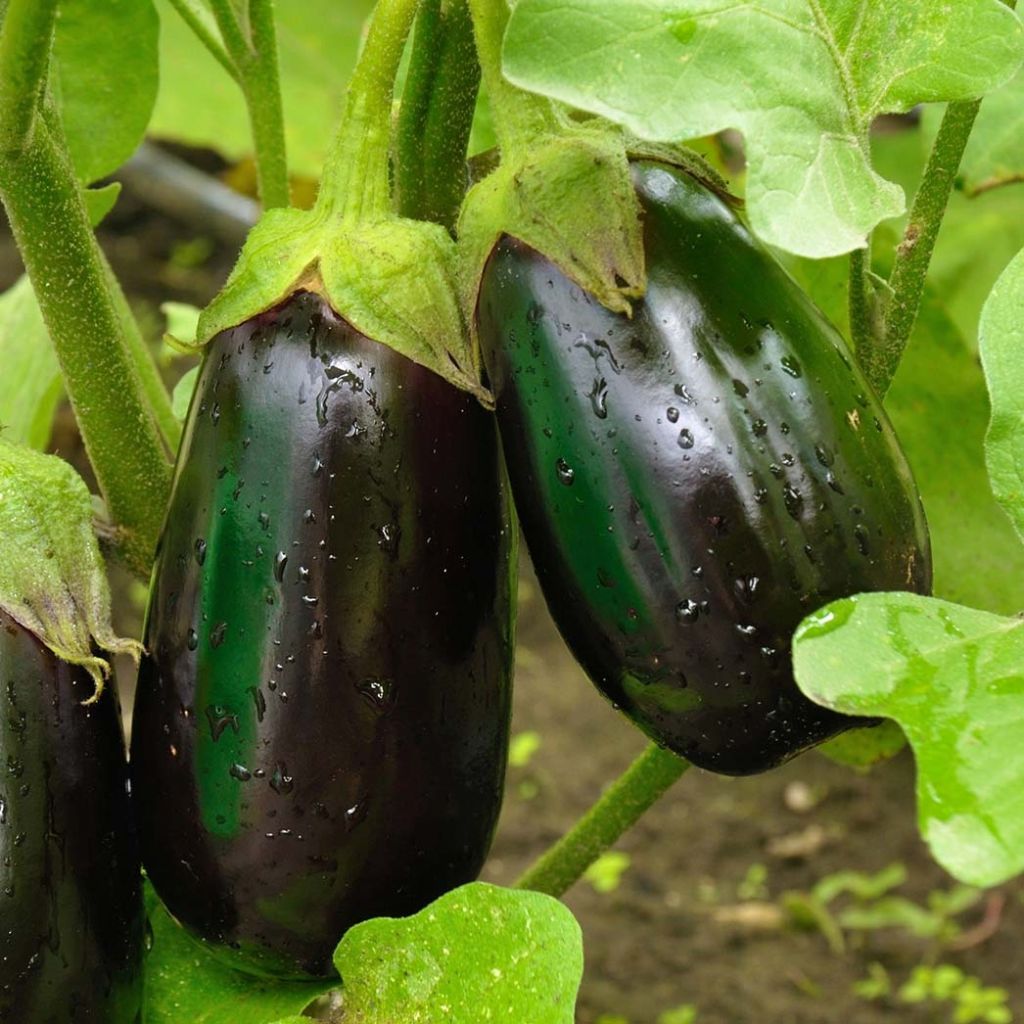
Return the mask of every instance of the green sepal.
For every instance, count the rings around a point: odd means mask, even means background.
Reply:
[[[226,286],[200,316],[195,345],[204,346],[215,335],[277,305],[301,289],[321,294],[336,312],[362,334],[389,347],[478,398],[489,409],[494,400],[479,381],[478,362],[472,350],[458,299],[456,245],[441,226],[390,216],[350,224],[317,210],[287,210],[270,210],[251,231]]]
[[[728,182],[703,156],[694,150],[681,144],[653,142],[625,133],[625,142],[627,154],[631,160],[648,160],[670,164],[683,170],[734,206],[742,206],[742,200],[730,192]]]
[[[543,136],[524,149],[525,157],[506,157],[500,167],[469,191],[461,213],[458,228],[461,250],[461,294],[468,321],[472,322],[481,279],[489,255],[502,236],[512,237],[530,246],[560,267],[563,273],[612,311],[630,314],[632,300],[642,297],[647,287],[640,207],[631,178],[628,156],[619,130],[590,123]]]
[[[0,607],[22,626],[35,634],[55,655],[68,663],[84,667],[94,679],[96,689],[88,704],[98,699],[111,669],[108,661],[94,653],[98,649],[111,655],[128,654],[138,659],[143,649],[137,641],[116,637],[110,622],[110,596],[103,563],[93,528],[93,504],[88,488],[73,468],[64,460],[0,440]]]
[[[459,388],[472,393],[486,408],[493,408],[493,397],[479,382],[480,363],[471,346],[458,299],[456,245],[446,230],[438,224],[391,218],[360,225],[332,238],[318,266],[326,294],[333,307],[361,333],[386,345],[435,372]]]

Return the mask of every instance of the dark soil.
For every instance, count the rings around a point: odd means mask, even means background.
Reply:
[[[913,1008],[894,998],[872,1002],[853,994],[852,987],[875,961],[887,968],[896,992],[917,964],[953,963],[989,986],[1006,987],[1016,1017],[1024,1017],[1024,886],[1018,883],[984,897],[957,918],[965,950],[955,951],[896,927],[845,934],[846,951],[834,951],[820,930],[798,930],[781,911],[780,897],[790,890],[807,891],[822,877],[847,869],[872,874],[896,862],[905,866],[909,880],[895,892],[924,905],[931,891],[952,889],[956,883],[935,864],[915,830],[914,762],[907,753],[862,775],[811,752],[775,772],[735,780],[692,769],[616,846],[632,859],[617,889],[604,895],[582,881],[565,898],[583,926],[587,964],[577,1019],[580,1024],[595,1024],[605,1015],[634,1024],[657,1024],[659,1015],[686,1003],[698,1007],[698,1024],[868,1024],[897,1021],[913,1024],[952,1020],[949,1004]],[[542,743],[527,768],[511,768],[504,813],[485,878],[507,884],[574,821],[645,745],[636,730],[595,693],[554,630],[532,575],[525,575],[522,586],[514,729],[538,731]],[[748,873],[755,864],[767,869],[763,892],[750,893]],[[804,795],[818,802],[805,811]]]
[[[818,928],[797,928],[783,908],[783,893],[810,890],[819,879],[842,870],[874,873],[898,861],[909,875],[897,894],[924,905],[933,891],[949,891],[956,884],[933,862],[915,830],[914,765],[908,753],[864,776],[811,753],[777,771],[755,778],[729,779],[693,770],[617,845],[631,860],[614,891],[601,893],[585,880],[565,897],[583,927],[587,966],[579,1003],[578,1024],[665,1024],[658,1016],[688,1004],[696,1006],[698,1024],[854,1024],[947,1022],[953,1019],[950,1003],[907,1005],[896,994],[918,964],[953,963],[988,986],[1003,986],[1017,1018],[1024,1019],[1024,885],[1016,883],[984,896],[956,919],[961,936],[944,944],[895,927],[844,933],[842,950]],[[576,819],[645,746],[639,733],[598,696],[565,649],[544,608],[535,580],[527,567],[522,582],[514,733],[537,732],[541,745],[527,766],[510,769],[505,809],[485,879],[508,884]],[[202,227],[175,222],[145,207],[127,193],[103,229],[104,244],[149,332],[156,338],[163,324],[157,305],[168,299],[203,304],[225,278],[235,254],[229,245],[205,241]],[[138,636],[145,593],[121,574],[114,575],[119,629]],[[871,1002],[852,990],[877,962],[891,977],[892,995]],[[53,447],[86,469],[67,409],[56,426]],[[8,287],[20,269],[8,237],[0,236],[0,288]],[[121,665],[122,699],[130,703],[133,673]],[[169,371],[178,377],[187,363]]]

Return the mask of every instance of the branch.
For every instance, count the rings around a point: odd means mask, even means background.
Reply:
[[[642,816],[691,766],[688,762],[652,743],[617,780],[610,785],[598,800],[576,825],[530,867],[515,883],[515,887],[560,896],[580,878],[589,866]]]
[[[199,5],[195,0],[168,0],[172,6],[209,52],[236,82],[240,82],[239,72],[221,40],[207,21],[207,10]]]

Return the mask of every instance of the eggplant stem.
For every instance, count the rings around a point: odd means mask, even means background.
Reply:
[[[514,884],[516,888],[541,892],[557,897],[565,893],[605,851],[615,843],[691,766],[688,761],[653,743],[604,792],[600,797],[569,831],[528,868]]]

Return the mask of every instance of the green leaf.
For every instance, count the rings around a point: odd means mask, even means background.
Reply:
[[[956,602],[1008,614],[1024,609],[1024,547],[994,498],[984,469],[983,446],[988,417],[988,400],[980,365],[934,296],[928,296],[913,337],[885,403],[912,467],[922,495],[932,537],[936,595]]]
[[[148,898],[153,941],[146,960],[146,1024],[300,1024],[309,1024],[309,1018],[280,1017],[299,1013],[318,997],[338,984],[337,979],[306,983],[265,981],[230,969],[213,958],[170,917],[150,892]]]
[[[986,459],[994,494],[1012,521],[1019,535],[1024,536],[1024,252],[1022,250],[999,279],[984,308],[980,328],[980,351],[992,403],[991,420],[986,440]]]
[[[184,303],[168,301],[161,303],[160,308],[166,319],[166,329],[165,334],[169,335],[177,341],[179,345],[190,347],[194,346],[200,317],[200,311],[197,307]]]
[[[812,897],[824,905],[829,903],[841,895],[850,894],[860,901],[877,900],[893,889],[897,888],[907,881],[907,871],[904,865],[898,862],[889,865],[875,874],[866,874],[851,870],[837,872],[824,877],[817,882],[812,891]]]
[[[13,287],[0,296],[0,361],[5,369],[0,375],[0,436],[8,441],[42,449],[48,445],[53,420],[62,392],[60,369],[29,280],[23,276]]]
[[[623,852],[609,850],[601,854],[585,871],[583,877],[597,892],[605,894],[612,892],[620,886],[622,876],[629,867],[631,862],[630,856]]]
[[[935,858],[958,880],[977,886],[996,885],[1024,870],[1024,763],[1019,754],[1024,721],[1024,622],[934,599],[907,594],[865,594],[832,603],[806,619],[795,636],[793,654],[795,674],[801,690],[813,701],[847,714],[890,716],[901,725],[914,751],[918,772],[917,790],[919,827]]]
[[[341,941],[334,961],[345,982],[345,1024],[416,1024],[443,1020],[447,1024],[477,1024],[486,1019],[535,1024],[573,1024],[575,999],[582,975],[583,955],[580,929],[569,910],[557,900],[542,894],[472,882],[445,895],[416,915],[402,919],[379,918],[354,926]]]
[[[188,370],[179,380],[175,386],[172,397],[172,410],[175,417],[182,422],[186,419],[190,403],[198,380],[200,366],[195,366]]]
[[[541,746],[541,735],[535,731],[524,731],[513,736],[510,742],[508,760],[509,766],[519,768],[527,766]]]
[[[158,18],[151,0],[61,0],[55,38],[53,84],[61,108],[66,136],[78,178],[89,183],[114,171],[131,155],[147,130],[158,88]]]
[[[95,227],[102,221],[114,206],[121,192],[121,184],[117,182],[112,182],[100,188],[84,189],[84,197],[91,224]]]
[[[143,649],[137,642],[116,637],[110,624],[110,596],[104,566],[93,530],[93,505],[88,489],[75,470],[62,459],[9,443],[0,437],[0,590],[0,604],[6,613],[39,637],[60,659],[87,669],[96,683],[96,699],[110,670],[108,662],[95,654],[94,647],[111,654],[129,654],[137,658]]]
[[[685,1004],[664,1012],[658,1016],[656,1024],[697,1024],[698,1017],[697,1008],[691,1004]]]
[[[364,22],[374,7],[373,0],[307,0],[276,4],[282,86],[289,167],[293,173],[318,179],[335,124],[342,109],[345,87],[356,58]],[[150,131],[155,135],[213,149],[233,161],[252,154],[252,139],[248,119],[238,86],[202,46],[166,0],[158,0],[161,22],[161,84]]]
[[[946,923],[942,918],[922,908],[908,899],[892,895],[867,906],[856,906],[845,909],[838,916],[839,925],[846,929],[871,931],[900,926],[919,938],[934,938],[942,932]]]
[[[865,770],[898,754],[906,745],[906,738],[896,722],[886,721],[877,726],[850,730],[816,748],[817,752],[835,762],[859,770]]]
[[[863,248],[865,235],[877,224],[904,211],[902,190],[872,171],[867,141],[869,124],[879,113],[905,111],[920,102],[973,98],[1006,83],[1022,62],[1022,27],[1015,15],[998,0],[968,0],[946,5],[922,4],[915,0],[869,3],[852,0],[766,0],[729,6],[714,0],[518,0],[505,41],[505,71],[513,82],[621,123],[643,138],[668,141],[705,136],[729,127],[744,132],[749,166],[747,198],[752,226],[768,243],[815,258]]]

